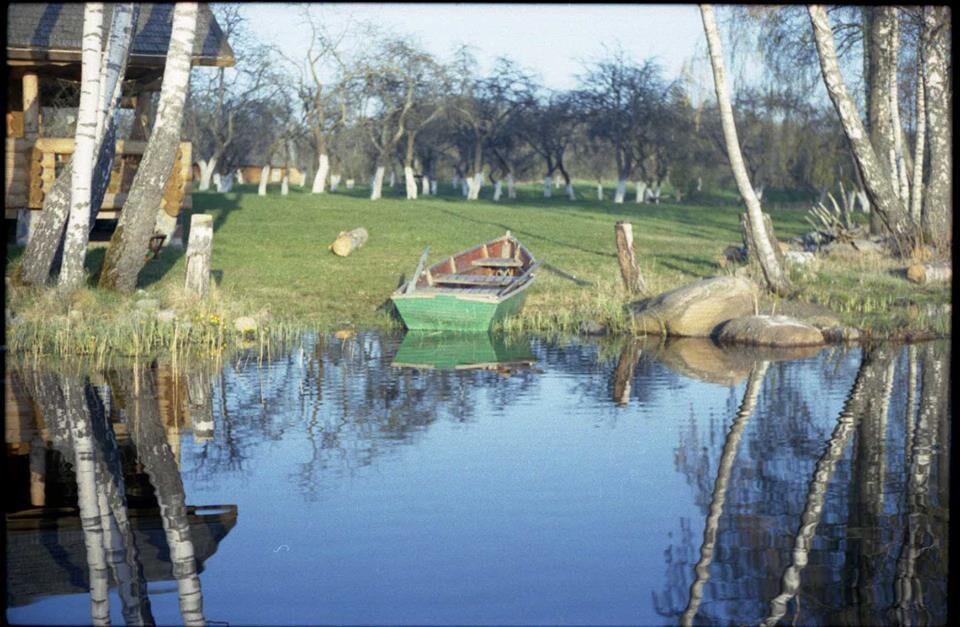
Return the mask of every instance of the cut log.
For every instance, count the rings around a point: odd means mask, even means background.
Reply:
[[[641,294],[647,290],[635,258],[633,245],[632,226],[629,222],[618,221],[615,226],[617,252],[621,273],[625,286],[629,292]]]
[[[923,284],[928,283],[939,283],[950,282],[952,278],[952,263],[948,261],[943,262],[924,264],[917,263],[912,265],[907,268],[906,273],[907,279],[915,283]]]
[[[213,232],[213,216],[208,214],[194,214],[191,218],[191,225],[187,250],[186,277],[185,285],[186,289],[202,297],[206,296],[209,287]]]
[[[344,231],[340,232],[335,240],[329,247],[336,255],[343,257],[347,256],[356,249],[364,245],[368,238],[368,232],[363,227],[359,227],[350,231]]]

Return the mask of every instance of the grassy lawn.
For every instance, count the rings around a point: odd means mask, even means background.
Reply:
[[[621,330],[627,328],[623,305],[633,299],[623,289],[618,270],[613,227],[618,219],[632,222],[639,264],[650,288],[656,293],[707,276],[732,273],[736,268],[720,263],[723,248],[740,242],[739,210],[727,196],[706,197],[680,204],[614,204],[611,200],[597,201],[595,184],[585,183],[577,187],[579,200],[571,202],[561,193],[543,199],[541,185],[518,186],[518,199],[492,203],[488,185],[481,200],[468,202],[441,182],[441,196],[405,201],[399,185],[377,202],[368,201],[366,188],[317,196],[294,188],[285,198],[274,185],[266,197],[257,196],[255,186],[236,186],[231,193],[194,193],[192,213],[209,213],[214,217],[213,274],[218,285],[210,301],[186,306],[182,291],[185,263],[183,249],[167,248],[144,268],[140,283],[147,296],[197,321],[210,317],[223,326],[237,316],[249,315],[296,327],[320,328],[397,326],[387,299],[400,282],[411,274],[423,248],[430,245],[432,262],[510,230],[543,262],[591,283],[588,288],[543,268],[530,292],[525,311],[511,326],[528,330],[566,331],[575,329],[581,320],[593,319]],[[816,274],[793,276],[801,289],[795,302],[761,302],[761,312],[788,311],[794,306],[814,303],[832,309],[845,324],[888,334],[910,329],[949,333],[949,315],[928,315],[929,306],[951,303],[950,287],[919,287],[894,274],[904,264],[862,254],[848,259],[831,256],[823,260]],[[76,314],[116,327],[125,298],[88,289],[63,301],[28,290],[19,290],[14,305],[23,319],[35,318],[38,325],[50,317]],[[769,210],[781,241],[810,230],[802,204]],[[370,233],[368,243],[345,259],[333,255],[327,248],[340,231],[362,226]],[[96,268],[103,253],[102,247],[89,254],[88,269]],[[12,247],[8,253],[8,269],[21,251]],[[34,340],[43,334],[36,326]]]

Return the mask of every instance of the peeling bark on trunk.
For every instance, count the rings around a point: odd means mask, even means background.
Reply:
[[[376,169],[372,180],[370,200],[377,200],[381,198],[383,181],[385,173],[385,166],[378,166]]]
[[[312,186],[312,193],[319,193],[321,194],[325,192],[326,182],[327,175],[329,171],[329,158],[327,154],[321,153],[318,159],[318,167]],[[331,177],[331,191],[333,191],[333,177]]]
[[[170,175],[179,143],[183,109],[189,79],[191,55],[195,36],[198,8],[198,3],[179,3],[175,5],[169,51],[167,55],[157,120],[127,197],[117,228],[112,238],[103,263],[100,280],[100,287],[130,292],[135,289],[138,275],[144,263],[150,237],[159,213],[164,187]]]
[[[773,248],[776,244],[768,239],[763,220],[763,212],[749,180],[741,152],[726,82],[720,39],[711,5],[701,5],[701,13],[708,42],[709,54],[713,71],[716,92],[727,153],[739,191],[747,206],[747,214],[755,242],[752,253],[762,269],[767,288],[774,293],[785,295],[792,291],[792,287],[781,265],[776,258]]]
[[[950,64],[950,42],[951,14],[948,6],[929,6],[923,8],[923,30],[921,38],[921,53],[924,70],[924,92],[927,134],[930,154],[930,176],[925,195],[922,212],[922,226],[927,239],[939,247],[947,249],[952,246],[952,126],[951,95],[949,70]]]
[[[871,209],[891,233],[894,252],[902,257],[912,253],[916,240],[916,233],[903,206],[900,202],[891,178],[885,174],[886,168],[865,132],[854,102],[847,91],[838,66],[832,31],[825,9],[821,6],[812,5],[808,7],[825,85],[839,117],[857,163],[858,169],[871,202]]]

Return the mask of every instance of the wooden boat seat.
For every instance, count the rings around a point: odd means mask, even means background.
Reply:
[[[475,267],[502,268],[521,268],[524,264],[518,259],[508,258],[487,257],[489,258],[474,259],[471,264]]]
[[[505,286],[510,285],[519,277],[503,276],[460,274],[440,274],[434,276],[434,282],[439,285],[450,285],[481,286],[486,287]]]

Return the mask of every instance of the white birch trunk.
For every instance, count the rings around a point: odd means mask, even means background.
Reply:
[[[317,193],[321,194],[325,192],[326,182],[327,175],[329,171],[329,159],[327,154],[320,154],[318,160],[318,167],[312,186],[312,193]],[[331,176],[331,191],[333,191],[332,178]]]
[[[618,180],[614,200],[615,204],[623,204],[626,194],[627,183],[625,179],[622,178]]]
[[[438,181],[436,180],[431,180],[430,183],[430,189],[431,195],[432,195],[436,196],[438,192]]]
[[[271,166],[267,165],[262,167],[260,178],[258,190],[258,195],[265,196],[267,192],[267,187],[271,174]]]
[[[764,191],[764,184],[762,183],[753,189],[756,196],[758,202],[763,200],[762,199]]]
[[[98,110],[100,99],[101,50],[103,35],[103,4],[88,2],[84,8],[82,47],[82,75],[80,99],[76,128],[71,187],[70,208],[64,242],[64,250],[58,286],[68,289],[79,287],[83,279],[83,266],[89,235],[92,182],[96,145],[96,135],[98,124]]]
[[[415,180],[413,168],[409,166],[404,166],[404,174],[406,199],[411,200],[417,199],[418,193],[417,185]]]
[[[289,192],[289,176],[285,171],[282,177],[281,182],[281,195],[286,196]]]
[[[921,221],[922,211],[924,150],[926,129],[926,118],[922,71],[922,64],[918,70],[916,104],[916,134],[914,154],[914,163],[913,182],[910,199],[910,213],[915,224],[920,225]]]
[[[421,179],[421,192],[423,196],[429,196],[431,187],[430,184],[430,180],[428,176],[424,173]]]
[[[570,201],[576,201],[576,195],[575,190],[572,184],[566,184],[566,192],[567,196]]]
[[[211,180],[218,159],[212,157],[211,159],[207,160],[202,159],[198,160],[198,164],[200,171],[200,179],[198,189],[200,191],[208,191],[211,184]]]
[[[370,200],[377,200],[381,198],[383,181],[385,173],[385,166],[378,166],[372,179]]]
[[[236,182],[239,184],[244,184],[244,180],[242,168],[238,168],[236,171]]]
[[[507,182],[507,193],[508,199],[516,199],[515,184],[515,180],[512,172],[506,176]]]
[[[341,180],[341,174],[332,174],[330,177],[330,192],[335,192],[337,189]]]
[[[892,24],[891,45],[894,62],[890,64],[890,72],[887,78],[889,103],[893,135],[895,156],[894,167],[891,171],[901,202],[905,208],[909,208],[909,181],[903,151],[902,134],[899,107],[897,68],[896,60],[899,49],[899,20],[895,19]]]
[[[856,191],[856,197],[859,203],[861,210],[864,214],[869,214],[871,211],[871,205],[869,200],[869,196],[865,190],[861,189]]]
[[[747,206],[747,216],[753,240],[751,250],[762,269],[768,288],[778,294],[786,293],[791,288],[773,248],[774,243],[769,241],[759,200],[756,196],[749,180],[741,152],[725,77],[720,39],[715,20],[712,5],[700,5],[701,13],[707,40],[724,137],[728,156],[740,193]]]
[[[550,180],[549,176],[545,176],[543,180],[543,194],[544,198],[551,198],[552,192],[550,184]]]
[[[500,199],[502,194],[502,181],[498,180],[494,182],[493,201],[497,203]]]
[[[638,181],[635,183],[636,195],[635,202],[638,204],[642,203],[646,200],[647,184],[643,181]]]

